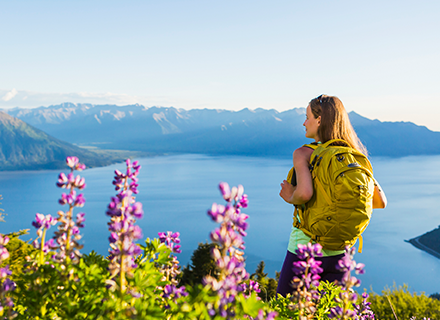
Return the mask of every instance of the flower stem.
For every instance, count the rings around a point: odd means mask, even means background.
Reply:
[[[68,212],[67,213],[68,224],[67,225],[68,227],[66,237],[66,254],[69,256],[65,258],[70,258],[69,253],[71,241],[70,242],[71,234],[71,226],[70,224],[72,220],[72,217],[73,205],[70,205],[70,208]]]
[[[40,254],[39,259],[39,265],[45,264],[44,263],[44,251],[45,237],[47,229],[44,228],[44,229],[41,240]]]

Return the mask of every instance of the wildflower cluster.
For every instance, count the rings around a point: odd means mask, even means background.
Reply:
[[[219,274],[218,279],[208,275],[204,279],[204,283],[212,288],[217,294],[219,298],[214,305],[208,305],[209,313],[213,318],[217,315],[227,319],[234,319],[236,315],[234,306],[236,303],[237,294],[243,292],[259,288],[255,284],[248,286],[244,285],[244,281],[248,279],[249,275],[246,271],[243,257],[245,248],[243,237],[247,235],[246,230],[248,226],[247,221],[248,215],[241,213],[241,208],[246,208],[248,204],[247,195],[244,194],[244,188],[240,185],[231,189],[227,183],[222,182],[219,186],[223,199],[227,202],[225,206],[214,203],[208,213],[212,220],[222,225],[211,232],[210,236],[212,241],[218,245],[211,249],[211,254],[219,270]],[[273,318],[275,314],[269,314],[268,319]],[[260,318],[265,316],[262,312]]]
[[[175,301],[179,298],[183,296],[187,296],[188,294],[185,290],[185,286],[178,287],[178,282],[177,277],[181,272],[180,268],[179,263],[175,255],[171,255],[171,260],[169,264],[161,265],[160,270],[163,275],[162,281],[170,282],[163,288],[162,297],[166,299],[171,299]],[[158,234],[160,242],[165,244],[171,251],[171,253],[181,253],[180,247],[179,243],[180,243],[179,232],[169,232],[159,232]]]
[[[241,289],[244,294],[245,299],[246,298],[249,298],[252,292],[256,292],[257,294],[261,292],[258,282],[253,280],[249,280],[249,284],[245,283],[243,283],[241,284],[242,288],[243,289]],[[261,298],[257,297],[258,300],[261,300]]]
[[[362,299],[360,304],[356,304],[356,303],[353,304],[356,315],[355,319],[364,320],[374,320],[375,316],[373,312],[370,307],[371,303],[371,302],[368,301],[369,296],[368,293],[364,292],[363,294],[362,292]]]
[[[84,246],[79,244],[79,241],[82,237],[79,229],[84,227],[85,213],[78,213],[74,220],[73,213],[73,209],[76,207],[83,207],[85,203],[85,199],[83,194],[78,194],[74,189],[82,190],[86,187],[85,179],[79,175],[75,176],[73,171],[81,171],[85,169],[85,165],[80,163],[77,157],[67,157],[66,162],[72,171],[67,176],[61,172],[58,178],[57,186],[69,190],[69,193],[63,193],[59,202],[62,205],[68,205],[68,211],[58,211],[59,216],[57,220],[59,222],[58,229],[55,233],[54,242],[49,243],[52,249],[58,249],[56,253],[53,257],[55,261],[63,263],[66,259],[70,259],[72,262],[76,263],[81,255],[79,251]]]
[[[16,284],[8,277],[12,274],[7,264],[6,266],[0,269],[0,316],[6,314],[11,317],[12,312],[12,308],[14,305],[12,298],[8,296],[8,292],[15,290]],[[0,234],[0,265],[9,258],[9,253],[6,247],[9,241],[9,237]]]
[[[178,283],[177,277],[180,273],[180,269],[179,262],[175,255],[171,255],[171,261],[169,265],[165,265],[161,267],[161,271],[163,275],[163,280],[167,280],[171,283],[168,287],[167,291],[171,294],[171,292],[175,290]],[[167,233],[163,232],[158,232],[160,242],[165,244],[171,251],[171,253],[181,253],[179,242],[180,243],[179,235],[180,236],[179,232],[174,233],[169,231]]]
[[[126,161],[126,170],[125,174],[116,169],[113,183],[115,186],[115,190],[120,191],[116,196],[111,198],[106,214],[111,217],[111,221],[108,223],[110,234],[109,240],[111,249],[109,251],[110,255],[109,258],[110,262],[109,267],[111,278],[119,277],[119,290],[124,293],[127,287],[126,279],[126,275],[132,276],[132,270],[138,266],[135,262],[135,257],[142,252],[141,248],[134,242],[142,237],[142,231],[140,227],[135,225],[136,219],[140,219],[143,215],[142,204],[135,201],[134,194],[138,193],[137,176],[141,167],[136,160],[132,164],[129,158]],[[112,286],[116,286],[116,282],[112,281]]]
[[[323,263],[314,259],[318,257],[322,256],[321,249],[322,251],[322,247],[319,243],[313,244],[309,243],[306,245],[299,244],[296,254],[300,260],[293,263],[293,270],[296,275],[293,279],[292,284],[294,291],[292,296],[292,300],[295,304],[292,307],[299,310],[299,319],[312,319],[315,313],[316,309],[317,300],[319,300],[319,294],[317,290],[319,283],[320,276],[319,275],[324,270],[319,266]]]
[[[356,263],[353,259],[356,248],[352,248],[346,247],[345,253],[338,263],[337,269],[345,273],[342,279],[341,284],[344,289],[335,299],[341,305],[331,308],[329,317],[339,319],[350,319],[354,318],[359,319],[369,319],[372,314],[367,301],[368,295],[364,298],[364,302],[360,305],[356,305],[357,295],[351,288],[360,286],[361,281],[350,274],[353,270],[357,274],[364,274],[364,264],[360,263]],[[351,309],[354,305],[355,309]]]
[[[32,224],[37,230],[37,235],[38,237],[34,240],[32,244],[35,248],[39,250],[39,257],[38,262],[41,266],[44,262],[44,255],[54,248],[56,247],[54,239],[50,239],[49,241],[45,242],[46,234],[48,229],[52,226],[56,225],[57,220],[50,215],[43,216],[45,215],[38,213],[37,212],[35,221],[32,222]]]
[[[218,279],[211,276],[206,276],[204,280],[205,284],[211,286],[214,291],[218,294],[219,298],[218,305],[210,307],[209,314],[214,317],[217,314],[230,320],[235,317],[233,306],[237,293],[243,290],[241,283],[249,277],[245,269],[243,254],[244,246],[244,242],[242,237],[246,235],[246,230],[247,226],[246,220],[248,216],[240,212],[240,207],[247,207],[247,198],[243,194],[244,189],[241,185],[230,189],[228,183],[220,183],[219,187],[224,199],[228,202],[225,206],[214,203],[208,213],[212,220],[216,222],[221,223],[220,227],[211,232],[211,240],[218,245],[211,250],[211,254],[215,261],[220,273]]]

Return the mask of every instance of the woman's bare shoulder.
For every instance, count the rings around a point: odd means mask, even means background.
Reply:
[[[308,147],[304,146],[302,146],[294,151],[293,155],[294,159],[296,157],[305,158],[309,159],[314,150]]]

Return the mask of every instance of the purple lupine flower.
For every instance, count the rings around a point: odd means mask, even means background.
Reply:
[[[3,292],[6,292],[15,290],[16,286],[15,282],[8,278],[3,281]]]
[[[277,312],[270,312],[266,315],[265,315],[263,310],[260,309],[258,313],[257,317],[253,318],[253,320],[274,320],[278,314]]]
[[[322,263],[322,261],[318,261],[316,260],[312,257],[309,258],[308,262],[310,270],[310,273],[315,275],[319,274],[323,272],[323,270],[320,266]]]
[[[84,228],[84,223],[86,219],[85,218],[85,213],[81,212],[82,213],[78,213],[76,217],[76,225],[81,228]]]
[[[364,266],[365,268],[365,264],[361,263],[357,263],[359,264],[356,264],[355,269],[355,273],[358,274],[363,274],[365,273]]]
[[[181,246],[177,244],[181,242],[179,238],[180,234],[179,232],[174,232],[167,231],[167,233],[163,232],[158,232],[160,242],[165,244],[166,246],[170,248],[172,252],[178,253],[182,253],[181,252],[180,248]]]
[[[338,261],[338,264],[337,269],[345,272],[354,270],[356,266],[356,263],[351,259],[350,255],[346,252],[344,256]]]
[[[356,317],[356,311],[348,309],[347,308],[344,312],[344,309],[338,306],[337,306],[330,309],[330,313],[328,316],[329,318],[344,319],[351,319]]]
[[[308,289],[312,287],[312,286],[316,288],[320,285],[319,284],[320,276],[317,274],[309,273],[303,277],[303,280],[306,288]]]
[[[36,220],[32,222],[32,225],[37,229],[43,228],[45,229],[49,229],[51,226],[56,224],[57,223],[56,219],[49,215],[44,216],[43,214],[37,213],[36,216]]]
[[[171,258],[171,263],[162,265],[159,271],[163,274],[162,281],[167,281],[171,284],[166,285],[161,294],[162,297],[166,298],[170,298],[174,300],[174,301],[181,296],[186,296],[187,294],[184,286],[177,288],[178,283],[177,276],[181,273],[179,263],[176,256],[172,253],[181,253],[179,242],[180,244],[179,232],[174,232],[168,231],[166,232],[159,232],[158,234],[160,242],[164,244],[171,250],[169,257]],[[166,305],[166,309],[170,306]]]
[[[64,173],[60,173],[56,185],[61,188],[71,189],[72,188],[76,188],[80,190],[84,189],[86,185],[85,182],[85,178],[80,177],[79,175],[75,177],[73,173],[73,171],[66,176]]]
[[[122,215],[121,208],[121,199],[120,201],[119,197],[112,197],[111,200],[110,204],[108,205],[108,209],[106,213],[108,216],[113,217],[119,217]]]
[[[322,257],[322,252],[321,254],[322,247],[319,243],[313,244],[309,242],[306,245],[298,244],[298,248],[295,252],[299,259],[304,260],[308,258],[309,257]]]
[[[66,158],[66,162],[69,167],[73,169],[77,164],[78,164],[79,160],[77,157],[71,156]]]
[[[240,200],[238,204],[239,204],[239,207],[247,208],[248,206],[248,197],[245,193]]]
[[[298,275],[302,275],[302,279],[307,290],[312,286],[317,287],[319,286],[319,282],[320,276],[318,275],[324,271],[320,266],[323,262],[314,260],[313,255],[305,261],[297,261],[293,263],[293,267],[292,269],[294,273]]]
[[[58,187],[63,188],[65,187],[68,181],[66,175],[64,173],[60,173],[59,175],[58,182],[56,184]]]
[[[7,278],[13,273],[9,269],[9,265],[5,265],[7,266],[0,268],[0,307],[3,311],[4,307],[12,308],[14,304],[12,298],[8,297],[4,297],[6,292],[14,290],[16,287],[15,283],[11,279]],[[0,264],[2,264],[5,260],[9,258],[9,253],[5,246],[9,242],[9,238],[0,234]]]
[[[10,255],[9,252],[5,246],[9,243],[9,239],[10,240],[8,236],[3,236],[5,235],[0,234],[0,264],[5,260],[9,258]]]
[[[203,281],[204,285],[208,285],[219,295],[219,303],[216,307],[211,306],[208,311],[211,316],[219,315],[228,319],[235,318],[235,313],[233,305],[235,304],[236,295],[244,289],[243,283],[249,276],[245,269],[243,254],[244,244],[243,237],[247,235],[245,231],[249,225],[244,221],[249,217],[241,213],[239,208],[247,204],[247,196],[243,194],[244,190],[242,186],[230,188],[227,183],[221,182],[218,186],[223,197],[227,202],[226,206],[219,205],[214,203],[208,213],[212,220],[221,224],[220,227],[212,231],[210,235],[212,241],[219,246],[211,249],[211,254],[220,271],[219,280],[211,276],[206,276]]]
[[[118,241],[119,239],[119,237],[117,233],[114,232],[113,231],[109,237],[109,241],[110,243],[114,243]]]
[[[185,287],[183,286],[182,286],[178,288],[174,285],[166,285],[164,289],[164,293],[163,297],[166,298],[173,298],[174,301],[178,298],[182,296],[186,296],[189,294],[185,291]]]
[[[8,250],[4,247],[0,247],[0,260],[4,260],[8,259],[10,255],[9,254]]]
[[[66,160],[67,165],[73,170],[81,171],[85,169],[85,165],[80,163],[79,164],[79,160],[77,157],[71,156],[72,157],[67,157]]]
[[[362,295],[362,301],[360,305],[357,305],[353,303],[354,309],[355,310],[359,320],[374,320],[375,316],[373,312],[370,307],[371,303],[367,301],[367,300],[369,296],[365,291]]]
[[[10,239],[8,238],[10,237],[0,234],[0,246],[6,246],[9,242]]]
[[[142,203],[138,202],[134,203],[134,204],[127,208],[128,213],[132,215],[137,219],[141,219],[143,216],[143,212],[144,214],[142,207]]]
[[[4,279],[8,277],[8,276],[12,274],[13,273],[9,270],[9,266],[5,266],[7,267],[0,268],[0,279]]]
[[[358,274],[364,273],[364,264],[361,263],[357,264],[353,259],[355,252],[355,248],[346,247],[344,256],[339,260],[337,268],[344,273],[341,284],[345,290],[341,292],[339,296],[334,299],[338,302],[342,304],[342,308],[331,308],[331,312],[330,317],[334,318],[338,318],[342,317],[346,318],[355,317],[358,319],[370,319],[370,315],[368,311],[365,312],[366,318],[360,317],[359,310],[363,309],[367,304],[366,299],[369,295],[363,296],[364,300],[362,307],[354,305],[358,295],[352,290],[353,287],[357,287],[361,284],[360,280],[353,276],[351,276],[351,272],[354,271]],[[354,306],[355,310],[350,310],[348,306]]]
[[[259,287],[259,283],[253,280],[250,280],[249,283],[250,284],[244,283],[241,284],[237,287],[241,290],[237,290],[243,292],[244,292],[244,296],[245,298],[249,298],[250,297],[252,292],[260,293],[261,291]],[[259,299],[261,298],[257,297],[258,300],[261,300]]]
[[[142,238],[142,231],[140,227],[135,225],[136,219],[142,218],[143,214],[142,204],[134,201],[134,194],[138,193],[137,176],[139,172],[140,166],[137,161],[131,163],[130,159],[126,159],[126,170],[125,174],[115,169],[115,175],[112,184],[115,185],[115,190],[120,192],[114,197],[112,197],[107,209],[106,214],[110,216],[109,229],[111,233],[109,237],[110,247],[110,261],[109,268],[111,278],[119,277],[121,293],[127,290],[126,273],[131,274],[131,270],[137,266],[135,262],[135,257],[141,253],[141,249],[134,241]],[[130,288],[127,292],[133,292]]]
[[[308,262],[300,260],[302,261],[297,261],[293,263],[293,267],[292,269],[295,274],[301,274],[305,272],[307,268],[307,263]]]
[[[219,184],[219,188],[221,192],[224,199],[229,202],[230,196],[231,196],[231,192],[230,188],[228,184],[224,182],[222,182]]]
[[[363,274],[364,270],[363,269],[365,265],[361,263],[357,263],[353,259],[355,252],[355,248],[346,247],[346,251],[343,257],[338,261],[338,265],[335,267],[339,270],[345,272],[342,281],[342,285],[346,287],[346,288],[350,288],[354,286],[359,286],[361,282],[355,277],[351,277],[350,272],[354,271],[358,274]]]
[[[47,252],[51,249],[56,249],[57,251],[53,258],[58,261],[64,263],[65,258],[69,257],[74,263],[78,262],[80,255],[79,249],[83,248],[78,242],[81,238],[79,229],[84,227],[85,213],[77,213],[75,222],[73,219],[73,209],[76,207],[83,207],[85,203],[85,199],[82,193],[77,195],[75,189],[81,190],[85,188],[85,179],[79,176],[74,176],[74,171],[80,171],[85,169],[85,165],[80,163],[78,157],[67,157],[66,162],[72,171],[68,174],[60,173],[58,177],[57,185],[58,187],[67,189],[70,193],[62,193],[62,194],[58,204],[70,206],[66,212],[62,211],[57,212],[59,216],[58,221],[59,223],[58,229],[55,233],[54,238],[54,242],[50,243],[42,248],[43,252]]]
[[[313,316],[316,309],[316,303],[319,298],[319,294],[317,290],[320,278],[319,274],[324,270],[320,267],[323,262],[315,260],[315,257],[319,257],[322,256],[321,249],[322,251],[322,246],[317,243],[315,244],[309,243],[306,245],[298,244],[298,248],[295,252],[300,260],[293,263],[293,270],[296,275],[293,279],[292,284],[294,291],[292,294],[292,300],[296,302],[296,305],[299,309],[299,317],[305,319]]]
[[[43,247],[43,252],[46,253],[50,251],[55,248],[57,247],[56,243],[54,239],[51,239],[45,243]]]
[[[83,207],[85,203],[85,199],[83,195],[84,194],[79,194],[76,198],[74,202],[74,206],[79,207]]]
[[[217,203],[213,203],[211,208],[212,209],[208,210],[208,214],[214,222],[220,223],[223,222],[224,214],[226,208],[224,207],[226,206],[215,204]]]
[[[33,241],[32,245],[37,249],[41,250],[40,252],[39,263],[42,264],[44,259],[44,254],[50,251],[56,245],[52,239],[45,243],[45,236],[47,231],[51,226],[56,225],[58,221],[50,215],[43,216],[45,215],[38,213],[37,212],[35,221],[32,222],[32,224],[37,230],[38,238]],[[40,243],[41,240],[41,245]]]

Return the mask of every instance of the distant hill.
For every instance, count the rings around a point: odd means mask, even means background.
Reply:
[[[440,226],[435,229],[422,235],[415,238],[409,240],[405,240],[405,241],[410,243],[417,248],[426,252],[440,259]]]
[[[50,136],[44,132],[27,124],[21,120],[0,111],[0,170],[28,170],[66,168],[65,162],[66,156],[77,156],[82,163],[86,163],[87,167],[101,166],[110,164],[113,162],[122,160],[122,158],[114,155],[94,152],[86,150],[65,142],[59,140]]]
[[[5,110],[10,114],[59,139],[80,145],[90,145],[108,149],[124,149],[146,151],[156,153],[185,152],[212,154],[234,154],[260,156],[281,156],[290,157],[293,150],[300,145],[309,142],[304,136],[303,124],[305,117],[305,108],[298,108],[282,112],[262,109],[253,110],[245,109],[237,111],[201,109],[186,110],[173,108],[155,107],[147,108],[140,105],[120,106],[64,103],[60,105],[30,109],[17,108]],[[350,118],[360,138],[364,142],[372,156],[389,156],[396,157],[423,154],[440,154],[440,132],[433,132],[425,127],[406,122],[384,122],[368,119],[351,111]]]
[[[358,135],[372,155],[398,157],[410,155],[427,155],[440,154],[440,132],[435,132],[430,130],[424,126],[419,126],[410,122],[382,122],[378,120],[371,120],[363,117],[353,112],[349,114],[353,125]]]

